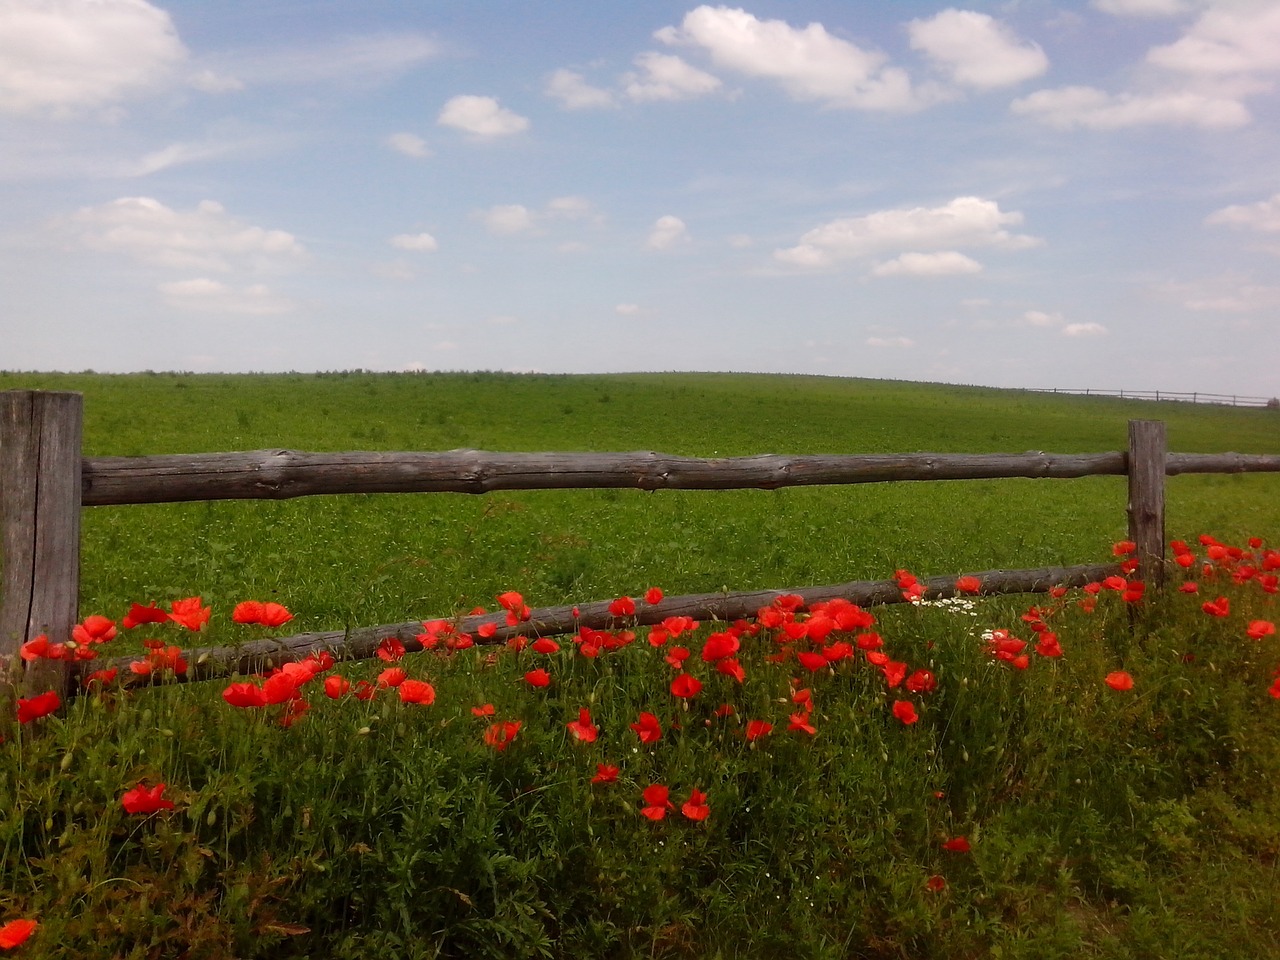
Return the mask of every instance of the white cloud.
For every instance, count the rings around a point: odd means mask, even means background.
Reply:
[[[200,89],[207,89],[210,82],[215,86],[211,92],[240,89],[247,85],[306,85],[332,82],[363,85],[382,82],[438,56],[441,48],[435,40],[420,34],[388,32],[368,35],[347,36],[312,44],[286,47],[260,46],[202,59],[203,70],[190,81]]]
[[[534,226],[534,214],[526,207],[519,204],[497,205],[480,212],[479,216],[489,231],[498,235],[512,235],[531,230]]]
[[[633,316],[638,315],[641,311],[640,305],[633,303],[618,303],[614,309],[616,314],[623,316]]]
[[[904,336],[886,337],[873,336],[867,338],[865,342],[869,346],[877,348],[891,348],[908,349],[915,346],[915,340]]]
[[[392,149],[406,156],[418,159],[428,158],[433,154],[424,139],[409,132],[397,132],[386,139],[386,145]]]
[[[243,91],[246,86],[243,81],[235,77],[223,76],[210,69],[202,69],[188,78],[188,83],[193,87],[203,92],[214,94]]]
[[[0,112],[68,114],[82,109],[101,107],[161,88],[188,54],[167,12],[141,0],[6,0],[0,4]]]
[[[905,70],[887,65],[887,55],[865,49],[832,35],[818,22],[798,29],[781,20],[761,20],[743,10],[702,5],[686,14],[679,27],[666,27],[656,32],[655,37],[664,43],[696,46],[706,51],[714,64],[752,76],[778,81],[794,99],[826,101],[832,105],[864,109],[898,111],[921,107],[922,100],[913,90]]]
[[[146,155],[134,164],[121,169],[121,173],[128,176],[147,176],[173,167],[191,163],[220,158],[236,152],[244,148],[245,144],[208,142],[200,143],[191,143],[175,143]]]
[[[1022,316],[1021,320],[1026,325],[1037,327],[1047,327],[1060,324],[1062,320],[1062,315],[1057,313],[1051,314],[1038,310],[1027,310]]]
[[[1188,91],[1147,95],[1130,93],[1112,94],[1097,88],[1082,85],[1042,90],[1012,102],[1010,109],[1013,113],[1026,116],[1060,129],[1082,128],[1108,130],[1147,125],[1191,126],[1212,129],[1239,127],[1250,122],[1250,112],[1237,100],[1200,94]]]
[[[550,221],[565,221],[600,225],[604,219],[589,200],[583,196],[569,195],[551,199],[542,209],[533,209],[522,204],[495,205],[475,213],[489,231],[497,235],[511,235],[533,231],[542,227]],[[560,249],[565,252],[579,252],[586,249],[582,244],[562,243]]]
[[[923,52],[956,83],[981,89],[989,89],[1016,84],[1042,74],[1048,69],[1049,61],[1043,50],[1035,43],[1021,40],[1008,26],[985,14],[949,8],[927,20],[914,19],[907,26],[912,48]]]
[[[616,105],[614,94],[609,90],[591,86],[581,74],[567,69],[558,69],[551,74],[543,90],[546,95],[558,101],[566,109],[574,110],[606,108]]]
[[[1171,44],[1152,48],[1147,55],[1147,61],[1154,65],[1189,74],[1215,76],[1280,72],[1280,3],[1238,3],[1218,4],[1205,12],[1182,38]]]
[[[548,202],[546,209],[548,215],[557,218],[571,220],[598,220],[599,216],[591,202],[586,197],[572,195],[555,198]]]
[[[531,123],[528,119],[500,106],[496,99],[484,96],[462,95],[451,98],[442,108],[437,121],[440,125],[452,127],[482,138],[493,138],[516,134],[528,129]]]
[[[85,207],[69,218],[68,226],[83,246],[97,251],[118,253],[148,264],[181,269],[226,272],[239,268],[259,270],[280,268],[298,262],[306,251],[293,235],[282,230],[250,226],[226,213],[221,204],[204,200],[190,212],[172,209],[150,197],[125,197],[97,207]]]
[[[892,260],[874,265],[871,273],[875,276],[893,276],[897,275],[920,276],[938,276],[972,274],[983,271],[982,265],[977,261],[957,251],[942,251],[933,253],[907,252]]]
[[[1092,0],[1091,5],[1101,11],[1118,16],[1159,17],[1176,16],[1187,12],[1194,8],[1195,4],[1189,0]]]
[[[689,240],[686,224],[679,218],[671,215],[666,215],[659,218],[653,225],[647,241],[648,248],[654,250],[666,250]]]
[[[1231,205],[1213,212],[1206,219],[1206,223],[1212,225],[1223,225],[1246,228],[1269,233],[1280,232],[1280,192],[1267,199],[1249,205]]]
[[[997,202],[976,197],[959,197],[940,207],[884,210],[859,217],[837,219],[805,233],[797,246],[775,251],[775,259],[797,266],[827,266],[837,262],[885,252],[933,250],[980,246],[1020,249],[1036,245],[1040,242],[1034,237],[1010,233],[1006,228],[1019,225],[1023,219],[1021,212],[1000,210]]]
[[[1186,309],[1198,312],[1238,313],[1242,314],[1264,311],[1270,314],[1280,307],[1280,287],[1246,283],[1240,284],[1228,284],[1230,292],[1216,295],[1212,294],[1189,297],[1182,302]]]
[[[291,312],[296,305],[286,298],[275,295],[264,285],[256,284],[238,289],[208,278],[197,278],[160,284],[158,288],[170,305],[178,308],[220,313],[232,313],[252,315],[269,315]]]
[[[1065,325],[1061,331],[1063,335],[1071,337],[1091,337],[1105,335],[1109,332],[1104,325],[1094,322],[1086,322],[1084,323],[1073,323]]]
[[[425,232],[417,234],[402,234],[392,237],[389,242],[392,246],[402,250],[418,252],[434,252],[438,250],[438,241],[430,234]]]
[[[715,92],[721,85],[721,81],[716,77],[692,66],[676,56],[651,51],[638,55],[634,62],[641,72],[627,74],[623,79],[623,89],[628,98],[636,102],[657,101],[674,101],[694,98]]]

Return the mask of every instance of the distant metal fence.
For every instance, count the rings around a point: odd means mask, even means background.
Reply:
[[[1037,392],[1145,400],[1180,402],[1280,409],[1280,398],[1199,392],[1148,390],[1104,390],[1096,389],[1040,388],[1033,391]]]

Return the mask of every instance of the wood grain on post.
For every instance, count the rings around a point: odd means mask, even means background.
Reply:
[[[1131,420],[1129,424],[1128,481],[1128,505],[1129,537],[1136,545],[1136,555],[1139,561],[1139,576],[1157,590],[1163,586],[1165,553],[1164,492],[1167,453],[1165,424],[1161,421]]]
[[[60,661],[32,661],[20,682],[22,663],[19,654],[21,644],[43,633],[56,643],[68,640],[78,615],[83,399],[80,393],[32,391],[0,391],[0,548],[3,552],[3,569],[0,581],[0,657],[10,698],[18,685],[28,694],[53,690],[65,696],[68,671]],[[0,704],[5,719],[12,717],[12,704]]]

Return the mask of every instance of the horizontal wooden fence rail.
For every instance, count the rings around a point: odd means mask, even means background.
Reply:
[[[386,452],[305,453],[283,449],[233,453],[84,458],[82,474],[82,504],[89,506],[237,499],[282,499],[325,494],[450,492],[473,494],[518,490],[615,488],[690,490],[773,489],[795,486],[880,482],[1028,478],[1077,478],[1096,475],[1125,475],[1129,470],[1127,453],[1069,454],[1028,453],[1018,454],[764,455],[714,459],[672,456],[653,452],[613,453],[494,453],[469,449],[434,453]],[[1231,454],[1167,454],[1166,474],[1280,471],[1280,456]]]
[[[795,486],[897,481],[1014,478],[1073,478],[1126,472],[1126,455],[1122,452],[1072,455],[1042,454],[763,455],[712,459],[674,456],[652,452],[614,453],[494,453],[467,449],[436,453],[389,452],[307,453],[281,449],[240,453],[86,458],[82,473],[82,503],[87,506],[230,499],[281,499],[320,494],[453,492],[473,494],[517,490],[619,488],[688,490],[773,489]]]
[[[36,391],[0,391],[0,561],[0,725],[12,714],[10,701],[19,689],[69,689],[70,681],[85,672],[86,664],[41,663],[24,666],[17,653],[23,643],[40,634],[65,639],[78,619],[79,519],[82,507],[227,499],[281,499],[324,494],[453,492],[474,494],[511,490],[612,488],[714,490],[901,481],[1128,476],[1128,537],[1137,544],[1138,574],[1158,590],[1164,571],[1164,477],[1184,473],[1280,472],[1280,455],[1168,454],[1162,421],[1130,420],[1127,451],[1085,454],[1054,454],[1037,451],[1017,454],[766,455],[710,459],[651,453],[497,453],[469,450],[428,453],[309,453],[284,450],[131,457],[82,457],[83,400],[80,394]],[[421,620],[335,633],[316,633],[258,641],[236,647],[192,650],[190,680],[261,669],[324,648],[346,658],[368,658],[384,637],[396,636],[415,650]],[[652,623],[672,614],[719,620],[750,616],[782,593],[797,593],[808,603],[840,597],[865,605],[901,602],[901,592],[892,581],[858,582],[829,586],[671,597],[654,606],[641,605],[635,623]],[[983,594],[1042,592],[1055,585],[1080,585],[1116,572],[1115,563],[979,573]],[[495,642],[516,632],[549,634],[612,626],[607,600],[540,610],[516,629],[499,622]],[[925,580],[926,598],[952,596],[957,575]],[[472,633],[486,618],[462,618],[459,629]]]

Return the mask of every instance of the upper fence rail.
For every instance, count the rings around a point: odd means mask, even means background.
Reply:
[[[1059,388],[1032,388],[1032,392],[1036,392],[1131,399],[1196,403],[1276,409],[1280,409],[1280,398],[1200,392],[1149,390],[1103,390],[1088,388],[1081,389]]]
[[[1016,454],[767,455],[707,459],[648,452],[618,453],[492,453],[473,449],[434,453],[390,452],[311,453],[283,450],[83,459],[81,502],[87,506],[235,499],[282,499],[323,494],[448,492],[474,494],[516,490],[619,488],[689,490],[762,489],[875,482],[1023,478],[1075,478],[1097,475],[1124,475],[1129,472],[1128,453],[1058,454],[1035,452]],[[1164,474],[1280,471],[1280,455],[1217,454],[1166,454]]]

